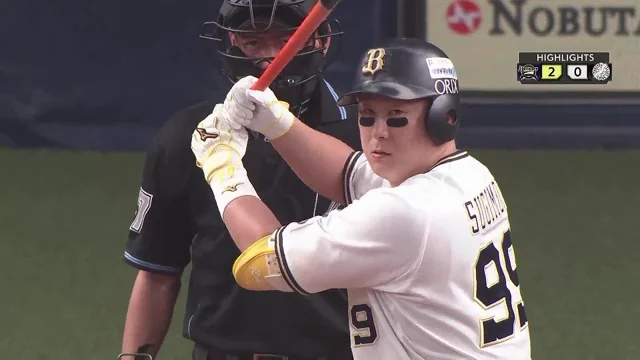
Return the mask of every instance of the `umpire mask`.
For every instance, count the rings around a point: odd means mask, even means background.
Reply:
[[[260,77],[266,67],[273,60],[275,53],[267,54],[253,53],[243,44],[238,43],[237,39],[250,39],[253,43],[262,41],[269,42],[269,35],[275,39],[281,38],[285,39],[294,32],[311,10],[316,0],[223,0],[217,21],[206,22],[199,37],[216,42],[215,52],[221,63],[223,73],[233,83],[246,76]],[[338,21],[330,22],[323,22],[304,48],[296,54],[271,85],[271,89],[280,100],[288,102],[293,113],[298,115],[305,111],[309,100],[317,85],[318,76],[328,65],[333,54],[330,50],[337,47],[329,46],[329,36],[332,44],[336,42],[340,34]],[[278,50],[285,45],[283,41],[277,44]]]

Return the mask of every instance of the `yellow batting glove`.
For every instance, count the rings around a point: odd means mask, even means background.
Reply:
[[[285,134],[291,127],[294,123],[295,117],[289,110],[289,104],[278,100],[273,91],[268,88],[263,91],[251,90],[251,86],[257,81],[257,78],[249,76],[238,81],[232,88],[227,95],[224,105],[225,112],[231,120],[230,123],[235,126],[243,126],[249,129],[260,133],[270,140],[274,140]]]
[[[242,163],[242,159],[246,152],[248,140],[248,134],[244,128],[234,129],[226,118],[222,104],[217,104],[212,114],[199,123],[192,136],[191,147],[195,157],[197,166],[203,170],[204,176],[213,191],[221,215],[223,215],[225,207],[236,198],[242,196],[258,196],[248,178],[247,173]]]

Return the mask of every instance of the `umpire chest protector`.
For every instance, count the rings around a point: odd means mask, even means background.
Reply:
[[[458,111],[460,104],[459,86],[457,73],[451,61],[444,51],[432,44],[419,39],[404,38],[391,40],[380,47],[368,50],[363,56],[361,62],[361,68],[357,69],[354,84],[352,90],[340,99],[339,104],[344,106],[357,104],[357,97],[361,94],[376,94],[399,100],[409,100],[424,99],[430,103],[429,110],[425,119],[428,133],[435,143],[442,143],[454,139],[459,129],[459,122]]]

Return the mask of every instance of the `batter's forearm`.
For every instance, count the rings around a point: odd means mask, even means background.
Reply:
[[[147,352],[155,357],[160,349],[171,323],[173,313],[180,286],[180,276],[161,275],[140,271],[133,288],[127,313],[123,337],[122,348],[122,353],[134,353],[147,343],[152,345]]]
[[[286,134],[272,141],[272,144],[298,176],[304,183],[319,194],[331,200],[341,204],[345,204],[342,171],[349,156],[354,150],[342,141],[308,127],[299,120],[295,120],[294,124]]]
[[[259,198],[252,196],[242,196],[231,201],[225,208],[223,218],[226,226],[234,241],[240,250],[243,251],[261,238],[272,233],[282,226],[273,213]]]

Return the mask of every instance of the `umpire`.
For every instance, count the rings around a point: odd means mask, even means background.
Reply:
[[[346,293],[339,289],[305,297],[291,293],[245,291],[236,284],[231,271],[233,263],[240,253],[222,222],[212,193],[195,162],[190,146],[192,130],[211,112],[216,101],[207,101],[178,112],[162,127],[150,146],[144,166],[136,214],[130,228],[124,260],[139,271],[132,290],[123,337],[122,352],[157,354],[170,325],[183,271],[188,264],[192,266],[182,335],[194,342],[193,360],[276,360],[317,359],[334,360],[351,359]],[[233,82],[247,75],[259,76],[311,9],[316,0],[224,0],[217,21],[205,24],[213,26],[214,32],[200,36],[214,40],[224,73]],[[341,139],[354,148],[359,148],[357,122],[346,120],[347,112],[336,104],[337,94],[320,74],[328,63],[327,52],[338,38],[337,23],[324,22],[303,50],[299,52],[271,87],[280,99],[289,102],[294,113],[310,126]],[[325,214],[331,203],[305,186],[264,138],[254,133],[244,160],[249,175],[259,194],[283,224]]]

